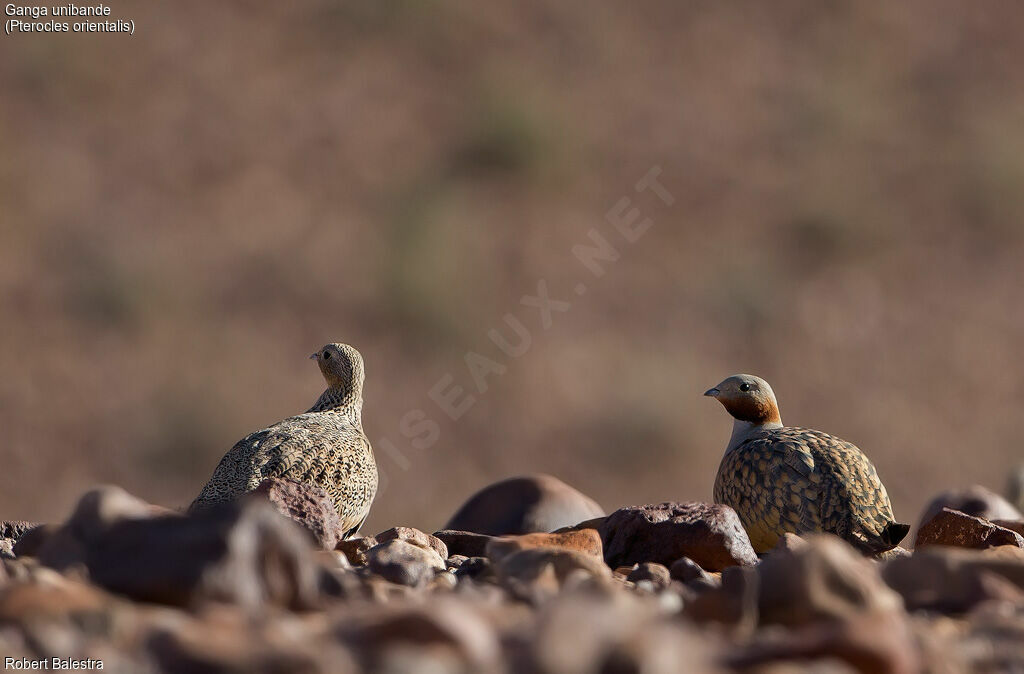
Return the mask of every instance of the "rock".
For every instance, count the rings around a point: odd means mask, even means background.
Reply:
[[[949,490],[938,495],[927,506],[919,521],[919,529],[941,512],[945,508],[962,512],[968,515],[989,520],[997,519],[1016,520],[1024,519],[1024,515],[1012,504],[1000,495],[980,485],[975,485],[965,488]]]
[[[592,590],[570,592],[544,605],[536,622],[529,630],[525,652],[525,661],[509,671],[520,671],[568,674],[642,672],[646,674],[674,674],[681,672],[700,674],[719,670],[713,666],[713,650],[708,646],[716,641],[713,635],[699,636],[679,621],[664,619],[656,601],[629,593],[616,592],[609,594]]]
[[[992,524],[1015,532],[1023,536],[1024,536],[1024,520],[1005,520],[998,519],[994,520],[991,520]]]
[[[909,610],[927,610],[954,613],[964,612],[985,601],[993,599],[1000,600],[1008,598],[1005,585],[991,582],[992,578],[998,578],[1024,592],[1024,551],[1014,546],[1007,546],[979,550],[935,546],[916,551],[911,557],[896,559],[883,565],[881,572],[886,583],[901,595]]]
[[[562,550],[554,548],[531,548],[512,553],[504,557],[496,564],[500,578],[507,583],[511,581],[528,584],[537,582],[545,573],[550,571],[552,575],[551,579],[560,587],[573,572],[581,572],[589,577],[601,580],[611,580],[611,570],[598,558],[591,554],[569,550]]]
[[[450,554],[446,544],[438,538],[414,528],[406,527],[395,527],[376,535],[375,539],[380,543],[396,540],[401,540],[425,549],[433,550],[442,560],[446,560]]]
[[[757,563],[757,557],[735,511],[725,505],[698,503],[669,503],[622,508],[606,518],[601,527],[605,559],[610,567],[615,567],[643,562],[656,562],[668,566],[681,557],[689,557],[704,569],[716,572],[733,565],[752,565]]]
[[[901,546],[897,546],[889,550],[878,553],[873,556],[874,560],[882,562],[890,561],[894,559],[908,557],[912,555],[911,551]]]
[[[545,475],[535,475],[508,479],[487,486],[469,498],[449,521],[443,529],[464,531],[497,536],[551,531],[605,515],[598,503],[553,476]]]
[[[255,609],[268,603],[297,609],[314,606],[318,598],[321,569],[313,558],[307,538],[300,528],[280,516],[270,505],[258,500],[244,500],[226,504],[186,517],[171,515],[152,517],[148,505],[118,489],[103,489],[85,494],[69,521],[43,543],[38,555],[40,563],[60,570],[82,564],[95,584],[137,600],[174,605],[191,605],[204,600],[219,600]]]
[[[24,521],[10,520],[5,521],[0,521],[0,539],[8,539],[12,541],[12,545],[18,541],[24,534],[42,525],[38,523]]]
[[[784,551],[793,552],[804,549],[807,544],[805,540],[795,533],[787,532],[782,534],[774,547],[770,552]]]
[[[500,672],[501,646],[494,629],[473,604],[449,596],[433,602],[430,606],[412,606],[348,614],[338,621],[334,629],[336,636],[356,653],[364,671],[467,672]],[[440,655],[446,666],[436,671],[426,664]],[[399,669],[391,668],[397,661],[403,663]]]
[[[285,478],[274,477],[263,480],[252,493],[256,497],[265,498],[280,513],[302,526],[309,533],[315,545],[325,550],[333,550],[343,535],[340,517],[331,499],[323,489],[311,484]]]
[[[669,569],[671,578],[687,584],[693,582],[699,582],[709,586],[718,585],[713,576],[703,569],[695,562],[687,557],[682,557],[673,563]]]
[[[321,635],[322,630],[312,628],[298,619],[287,616],[255,620],[245,614],[219,607],[211,607],[193,620],[168,621],[154,629],[146,641],[146,647],[162,672],[217,672],[241,674],[245,672],[303,672],[309,674],[346,674],[360,671],[352,655],[334,640]]]
[[[375,537],[357,537],[339,541],[336,547],[337,550],[345,555],[353,566],[360,566],[365,565],[367,561],[366,554],[368,550],[379,544]]]
[[[459,565],[455,572],[456,578],[470,578],[476,580],[492,579],[496,577],[496,572],[493,565],[490,560],[485,557],[468,557]]]
[[[571,531],[564,533],[538,533],[494,538],[489,543],[485,551],[487,557],[497,562],[509,554],[520,550],[541,548],[569,550],[594,556],[599,559],[603,559],[602,543],[599,533],[591,528],[577,531]]]
[[[390,582],[411,587],[417,587],[432,579],[437,573],[445,570],[445,563],[436,552],[428,548],[423,548],[402,540],[395,539],[378,545],[367,551],[367,570]]]
[[[699,623],[713,622],[729,627],[741,638],[754,630],[758,619],[758,598],[760,579],[754,567],[732,566],[725,569],[722,573],[720,586],[707,589],[699,594],[684,606],[684,613],[691,619]]]
[[[462,555],[468,557],[480,557],[485,556],[486,546],[494,537],[486,535],[469,532],[445,529],[434,533],[433,536],[445,543],[450,555]]]
[[[922,671],[916,650],[913,646],[913,636],[904,616],[900,612],[884,611],[880,613],[862,613],[844,621],[812,624],[802,629],[760,638],[733,651],[727,658],[727,664],[742,671],[770,671],[763,668],[773,662],[810,661],[812,666],[806,671],[823,672],[818,662],[839,660],[861,674],[917,674]]]
[[[12,539],[0,538],[0,559],[15,559],[14,548],[14,542]]]
[[[13,551],[16,557],[33,557],[37,556],[39,550],[47,539],[60,529],[59,525],[49,524],[44,524],[24,532],[13,547]]]
[[[1024,549],[1024,537],[1014,531],[1000,527],[984,519],[946,508],[942,510],[919,528],[915,542],[915,548],[919,549],[931,545],[940,545],[980,549],[1004,545],[1012,545]]]
[[[760,582],[758,609],[761,623],[797,626],[832,621],[840,621],[865,612],[883,613],[902,610],[902,600],[882,580],[877,566],[839,538],[829,535],[814,535],[805,539],[805,544],[792,550],[778,550],[767,556],[758,567]]]
[[[663,588],[668,586],[672,579],[668,568],[660,564],[652,563],[641,563],[634,568],[627,577],[628,581],[636,583],[644,581],[649,581],[657,588]]]

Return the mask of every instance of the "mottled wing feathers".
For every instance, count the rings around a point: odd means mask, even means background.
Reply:
[[[720,466],[714,489],[715,500],[731,506],[736,510],[748,531],[755,549],[760,552],[770,549],[783,532],[804,533],[823,531],[832,532],[865,551],[873,551],[893,517],[888,497],[870,461],[852,444],[819,431],[791,427],[761,431],[727,452]]]
[[[210,480],[192,505],[193,509],[236,498],[256,488],[262,480],[271,477],[288,478],[322,487],[335,504],[345,530],[356,528],[367,515],[376,491],[377,471],[370,445],[360,426],[346,415],[333,412],[314,412],[291,417],[263,430],[251,434],[239,442],[223,457]]]

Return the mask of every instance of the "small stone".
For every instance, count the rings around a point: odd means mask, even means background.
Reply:
[[[335,549],[344,554],[353,566],[362,566],[367,563],[366,552],[377,545],[378,541],[373,537],[358,537],[339,541]]]
[[[684,606],[684,613],[697,623],[713,622],[729,627],[741,636],[750,634],[755,628],[758,618],[758,597],[760,578],[755,568],[743,566],[732,566],[725,569],[722,573],[720,586],[700,593]]]
[[[1024,536],[1024,520],[1016,520],[994,519],[996,520],[991,520],[992,524],[1015,532],[1023,536]]]
[[[787,551],[792,552],[803,549],[807,544],[805,540],[795,533],[785,532],[780,536],[778,541],[771,552],[782,551]]]
[[[469,578],[479,581],[496,578],[496,572],[493,565],[490,560],[485,557],[469,557],[461,564],[455,572],[457,578]]]
[[[943,508],[959,511],[968,515],[989,520],[999,519],[1014,520],[1024,519],[1024,515],[1009,501],[998,494],[980,485],[974,485],[965,488],[949,490],[938,495],[928,504],[919,522],[919,529],[941,512]]]
[[[449,551],[446,544],[438,538],[417,529],[408,527],[394,527],[378,534],[374,537],[380,544],[393,540],[401,540],[425,549],[429,549],[437,553],[442,560],[448,559]]]
[[[1014,545],[981,550],[935,546],[919,550],[909,557],[892,560],[880,568],[885,582],[903,597],[904,602],[909,610],[927,610],[954,613],[964,612],[987,600],[1005,598],[1006,594],[1001,586],[988,582],[986,578],[1000,578],[1024,592],[1024,551]]]
[[[445,529],[432,534],[446,545],[450,555],[462,555],[468,557],[480,557],[485,556],[486,545],[494,538],[491,536],[463,531]]]
[[[671,578],[687,584],[696,581],[702,581],[709,584],[715,584],[712,576],[691,559],[687,557],[681,557],[672,564],[669,570]]]
[[[660,589],[666,587],[670,584],[671,580],[669,569],[660,564],[654,563],[641,563],[634,568],[627,577],[628,581],[636,583],[645,582],[650,582],[655,589]]]
[[[940,545],[981,549],[1003,545],[1012,545],[1024,549],[1024,537],[1014,531],[1000,527],[984,519],[946,508],[942,508],[940,512],[919,528],[915,542],[916,550],[931,545]]]
[[[491,540],[486,549],[486,556],[495,561],[499,561],[504,557],[520,550],[544,548],[553,549],[569,550],[591,555],[599,559],[603,559],[601,538],[598,532],[592,528],[562,533],[538,533],[495,538]]]
[[[601,527],[605,558],[609,566],[615,567],[643,562],[656,562],[668,566],[681,557],[689,557],[706,570],[719,571],[731,565],[753,565],[757,563],[757,557],[735,511],[725,505],[700,503],[669,503],[622,508],[606,518]]]
[[[497,536],[549,532],[594,518],[603,516],[604,512],[596,502],[562,481],[550,475],[535,475],[508,479],[494,483],[482,489],[468,499],[446,525],[444,529],[466,531]]]
[[[340,518],[332,500],[323,489],[315,485],[290,479],[273,477],[263,480],[257,487],[250,498],[263,497],[280,513],[300,525],[308,532],[316,545],[325,550],[333,550],[343,535]]]
[[[439,572],[445,571],[445,563],[435,551],[417,546],[406,541],[394,539],[378,545],[367,551],[367,570],[390,582],[411,587],[417,587],[427,582]]]
[[[500,575],[504,580],[512,579],[529,583],[536,581],[548,570],[552,571],[554,580],[558,583],[564,582],[571,573],[578,570],[593,578],[610,579],[611,571],[602,561],[592,555],[570,550],[547,548],[533,548],[514,552],[502,558],[497,567]]]
[[[16,557],[33,557],[37,556],[39,550],[47,539],[60,529],[60,525],[50,524],[44,524],[25,532],[17,541],[12,548]]]

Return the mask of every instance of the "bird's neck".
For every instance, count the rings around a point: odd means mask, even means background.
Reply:
[[[726,451],[730,451],[735,448],[755,434],[762,431],[782,428],[783,426],[781,419],[776,412],[774,418],[765,421],[757,422],[752,422],[739,419],[734,419],[733,430]]]
[[[341,413],[352,417],[354,421],[359,422],[361,417],[362,398],[360,392],[350,387],[330,387],[323,392],[311,408],[306,412],[320,412]]]

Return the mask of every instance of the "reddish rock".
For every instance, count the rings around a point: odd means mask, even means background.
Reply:
[[[1014,531],[996,525],[984,519],[946,508],[942,510],[919,528],[915,542],[915,548],[919,549],[931,545],[938,545],[981,549],[1003,545],[1011,545],[1024,549],[1024,537]]]
[[[393,540],[401,540],[422,548],[434,551],[442,560],[446,560],[450,554],[446,544],[436,537],[414,528],[408,527],[394,527],[378,534],[374,537],[380,544]]]
[[[345,540],[339,541],[335,549],[340,552],[344,553],[350,563],[354,566],[360,566],[365,565],[367,561],[366,554],[368,550],[378,545],[378,541],[373,537],[359,537]]]
[[[994,519],[996,520],[991,520],[992,524],[1015,532],[1023,536],[1024,536],[1024,520],[1014,520]]]
[[[489,485],[469,498],[443,528],[498,536],[552,531],[605,515],[603,510],[595,501],[555,477],[548,475],[536,475],[508,479]]]
[[[494,561],[499,561],[510,554],[521,550],[541,548],[570,550],[594,556],[603,560],[602,542],[599,533],[591,528],[575,531],[570,531],[563,533],[541,533],[495,538],[491,540],[486,549],[486,556]]]
[[[333,550],[343,535],[340,518],[331,499],[323,489],[315,485],[290,479],[274,477],[263,480],[252,493],[256,497],[264,497],[279,512],[300,525],[310,534],[313,541],[320,549]]]
[[[495,537],[470,532],[445,529],[432,534],[445,544],[450,555],[461,555],[467,557],[485,557],[487,544]]]
[[[622,508],[606,518],[600,529],[603,542],[605,559],[611,568],[643,562],[655,562],[668,566],[681,557],[688,557],[707,570],[715,572],[734,565],[752,565],[757,563],[757,557],[735,511],[726,505],[699,503],[668,503]]]

